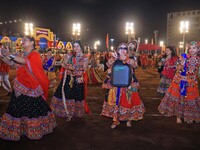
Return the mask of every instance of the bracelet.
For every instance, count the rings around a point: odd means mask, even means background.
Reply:
[[[10,54],[9,57],[11,60],[14,60],[16,56],[12,54]]]

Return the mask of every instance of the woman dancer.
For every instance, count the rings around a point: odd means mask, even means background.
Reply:
[[[85,99],[86,95],[87,85],[87,79],[85,75],[86,74],[85,72],[87,68],[88,64],[88,58],[83,54],[82,49],[83,51],[82,46],[80,41],[74,41],[73,44],[73,49],[75,53],[74,55],[68,54],[64,59],[63,63],[64,73],[60,83],[52,99],[51,104],[52,109],[56,116],[61,117],[67,117],[67,120],[70,121],[72,117],[81,117],[86,114],[84,113],[88,113],[90,112]]]
[[[4,61],[10,64],[14,62],[18,64],[17,71],[17,75],[14,81],[14,85],[13,87],[14,91],[11,96],[11,100],[6,112],[2,117],[0,124],[0,137],[7,140],[12,140],[16,141],[20,140],[20,135],[26,135],[30,139],[38,140],[42,138],[46,134],[51,133],[56,126],[56,123],[54,115],[51,110],[46,101],[48,94],[49,81],[43,69],[42,65],[42,61],[39,53],[35,49],[35,39],[29,36],[25,36],[22,41],[22,44],[25,50],[23,57],[13,55],[8,52],[3,50],[0,55]]]
[[[48,49],[47,54],[43,59],[43,67],[45,71],[45,72],[47,75],[50,81],[50,85],[49,87],[53,89],[54,90],[55,90],[57,81],[56,80],[55,68],[54,63],[55,65],[55,59],[53,55],[52,54],[52,50],[50,49]]]
[[[159,67],[163,66],[164,69],[163,70],[161,73],[161,77],[159,86],[157,90],[157,93],[160,95],[164,96],[167,90],[170,85],[175,74],[176,66],[176,64],[178,60],[178,56],[176,55],[176,51],[175,47],[171,46],[167,46],[169,47],[166,47],[166,52],[165,50],[166,56],[166,57],[162,62],[161,60],[158,64]]]
[[[88,74],[89,84],[98,84],[103,82],[102,79],[101,74],[100,76],[97,64],[97,60],[96,60],[94,52],[93,52],[90,57],[90,68],[88,68],[88,72],[87,70]]]
[[[103,87],[108,87],[103,105],[102,114],[104,116],[113,118],[113,123],[111,126],[112,129],[116,128],[116,126],[120,124],[120,121],[127,121],[126,125],[128,126],[126,127],[131,127],[131,124],[133,120],[135,121],[143,119],[144,111],[145,113],[145,108],[142,101],[141,100],[138,93],[139,84],[132,79],[131,83],[129,87],[120,88],[116,87],[112,87],[110,84],[110,80],[109,79],[103,84],[108,84],[108,86],[103,85],[105,86]],[[135,60],[129,58],[127,44],[123,43],[119,45],[118,49],[119,59],[123,61],[123,63],[127,64],[131,66],[131,69],[136,66],[136,61],[133,61]],[[107,63],[108,67],[112,66],[115,60],[112,56],[111,59],[109,59]],[[114,55],[115,58],[117,58],[117,55]]]
[[[200,65],[200,59],[197,55],[200,50],[198,43],[194,41],[190,43],[189,47],[188,54],[182,54],[179,60],[179,62],[177,66],[177,71],[170,86],[167,91],[158,108],[159,112],[168,116],[176,116],[177,118],[177,123],[182,123],[182,121],[189,123],[197,122],[198,124],[200,121],[200,99],[198,90],[197,77],[197,70]]]

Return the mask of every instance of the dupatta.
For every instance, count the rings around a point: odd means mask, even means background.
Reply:
[[[28,87],[32,88],[33,86],[31,85],[35,84],[35,86],[38,84],[38,86],[40,85],[43,91],[44,95],[43,95],[46,100],[48,96],[49,80],[45,73],[43,69],[42,60],[39,53],[35,51],[33,51],[25,58],[26,64],[24,65],[25,69],[25,71],[23,71],[23,66],[22,68],[20,67],[22,71],[19,71],[18,75],[17,73],[17,80],[25,86]],[[25,82],[24,81],[26,77],[23,75],[27,75],[27,78],[29,74],[32,75],[28,77],[30,77],[30,80],[33,79],[33,81]],[[34,81],[38,83],[30,83]],[[23,74],[24,73],[26,74]],[[34,77],[31,77],[32,76]]]
[[[186,85],[187,87],[186,74],[186,66],[187,60],[187,56],[185,53],[181,55],[183,57],[181,58],[185,60],[184,61],[183,68],[181,72],[181,77],[182,75],[183,77],[185,78],[180,81],[180,92],[181,96],[186,96],[187,94]]]

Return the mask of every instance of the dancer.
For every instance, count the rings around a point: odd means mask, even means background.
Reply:
[[[168,46],[167,48],[166,46],[165,54],[166,52],[166,57],[162,62],[161,60],[158,64],[159,67],[163,66],[163,71],[161,73],[161,77],[159,86],[157,90],[157,93],[162,96],[164,96],[171,83],[173,78],[175,74],[176,66],[176,64],[178,60],[178,56],[176,54],[176,48],[173,46]]]
[[[84,55],[82,51],[83,51],[81,43],[79,40],[73,42],[73,49],[75,53],[74,55],[72,54],[67,54],[64,59],[63,63],[64,73],[62,77],[61,81],[51,101],[51,106],[56,116],[61,117],[67,117],[67,120],[70,121],[72,117],[81,117],[85,115],[85,113],[89,113],[90,111],[87,105],[85,98],[86,98],[87,84],[87,80],[85,71],[86,71],[88,64],[88,58]]]
[[[87,72],[88,74],[89,84],[98,84],[103,82],[102,79],[101,74],[100,76],[97,64],[97,60],[96,60],[94,52],[92,52],[90,58],[90,67],[89,67]]]
[[[56,74],[60,72],[62,65],[62,57],[60,53],[58,52],[56,52],[55,59],[55,72]]]
[[[18,141],[21,135],[25,135],[30,139],[37,140],[42,138],[46,134],[51,133],[56,126],[56,121],[54,115],[51,110],[46,101],[47,100],[48,92],[49,81],[43,69],[42,65],[42,61],[39,53],[35,51],[35,42],[34,38],[29,36],[24,36],[22,42],[22,44],[25,50],[23,56],[23,57],[13,55],[9,53],[9,51],[2,50],[2,54],[0,54],[3,60],[9,64],[15,63],[19,64],[17,68],[17,75],[14,81],[14,85],[13,87],[14,91],[11,96],[11,99],[6,112],[2,117],[0,124],[0,136],[2,139]]]
[[[140,53],[140,61],[142,69],[146,69],[147,65],[147,54],[144,52],[143,51],[141,55]]]
[[[177,66],[177,71],[170,86],[167,91],[158,108],[158,109],[161,114],[165,114],[168,116],[176,116],[177,118],[177,123],[182,123],[182,121],[189,123],[193,123],[194,122],[199,123],[200,121],[200,98],[198,90],[197,79],[197,70],[200,65],[200,60],[199,56],[197,56],[198,51],[200,51],[200,47],[199,47],[198,43],[193,41],[189,44],[188,54],[182,54],[180,58],[179,62]]]
[[[11,83],[10,85],[9,77],[10,65],[6,64],[3,60],[5,60],[2,58],[4,57],[0,58],[0,86],[4,86],[2,87],[8,92],[7,95],[8,96],[10,96],[12,92]]]
[[[138,63],[136,62],[138,62],[136,54],[138,53],[138,42],[135,40],[128,43],[129,58],[134,60],[135,61],[135,65],[136,66],[132,67],[133,73],[133,81],[138,83],[136,84],[140,84],[139,83],[135,74],[135,70],[138,66]]]
[[[105,98],[103,105],[102,114],[104,116],[113,118],[113,123],[111,126],[112,129],[116,128],[116,126],[120,124],[120,121],[127,121],[126,125],[128,126],[126,127],[131,127],[131,124],[133,120],[135,121],[140,120],[142,119],[145,111],[145,108],[142,101],[141,100],[138,93],[139,84],[138,84],[132,79],[130,86],[121,88],[115,87],[110,86],[110,79],[106,81],[108,86],[103,85],[105,86],[103,87],[107,87],[107,90]],[[127,44],[123,43],[119,45],[118,49],[118,53],[119,57],[118,58],[117,54],[113,55],[115,58],[114,60],[112,56],[108,61],[107,64],[109,68],[111,67],[116,59],[122,60],[123,62],[124,63],[130,65],[132,69],[132,67],[136,67],[136,64],[134,60],[129,58]]]
[[[43,59],[43,69],[44,69],[46,74],[48,77],[50,81],[50,83],[49,87],[55,91],[57,81],[56,80],[55,65],[54,67],[55,61],[55,59],[53,55],[52,54],[52,50],[50,49],[47,50],[47,54]]]

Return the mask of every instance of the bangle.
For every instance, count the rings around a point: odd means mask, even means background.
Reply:
[[[14,60],[16,56],[11,54],[10,53],[9,58],[12,60]]]

